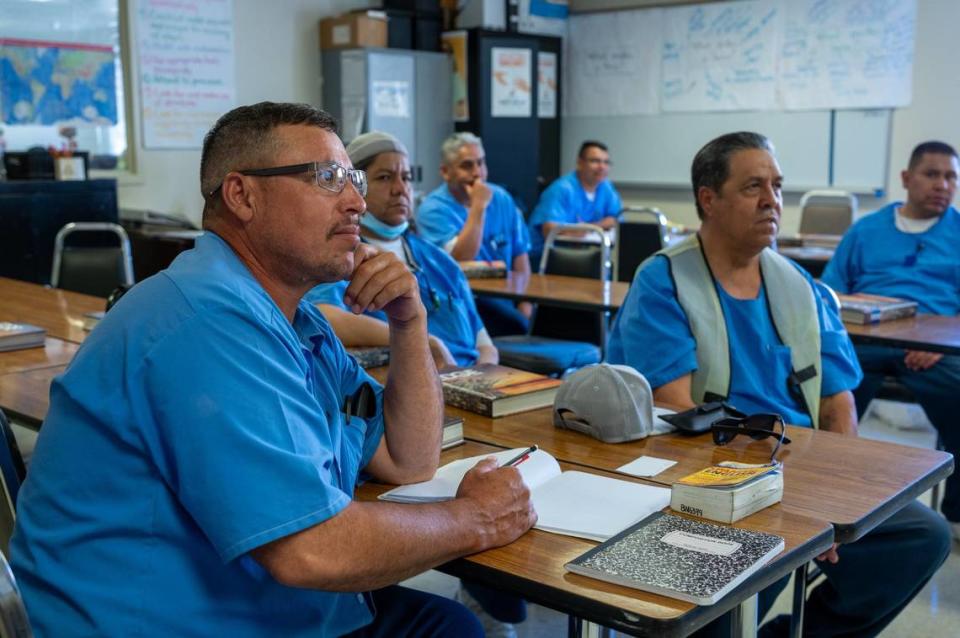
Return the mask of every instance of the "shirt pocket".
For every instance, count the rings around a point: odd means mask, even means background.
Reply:
[[[343,415],[343,429],[339,459],[339,466],[341,485],[345,491],[349,491],[355,485],[360,468],[359,466],[362,456],[367,429],[366,419],[356,416]]]

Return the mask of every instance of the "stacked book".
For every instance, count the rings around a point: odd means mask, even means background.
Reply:
[[[491,417],[498,417],[552,405],[561,381],[534,373],[492,364],[480,364],[474,366],[443,371],[440,375],[446,404]]]
[[[348,353],[354,357],[362,368],[366,369],[388,365],[390,356],[389,346],[365,346],[361,347],[350,347],[346,349]]]
[[[493,261],[464,261],[458,262],[467,279],[492,278],[505,278],[507,274],[506,262],[499,260]]]
[[[464,423],[463,419],[455,416],[445,415],[443,423],[443,428],[441,449],[447,449],[463,443],[464,439],[463,425]]]
[[[841,307],[841,317],[844,322],[862,325],[875,323],[914,316],[917,311],[917,302],[896,298],[864,293],[857,293],[853,294],[838,294]]]
[[[682,513],[727,523],[732,523],[782,500],[783,492],[783,478],[779,464],[754,465],[731,462],[722,462],[679,479],[671,488],[671,508]]]
[[[45,344],[46,330],[40,327],[30,324],[6,322],[0,322],[0,352],[16,350],[35,347],[41,347]]]

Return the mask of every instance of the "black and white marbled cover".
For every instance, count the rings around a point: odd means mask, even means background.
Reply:
[[[782,550],[785,542],[780,536],[698,521],[662,512],[658,512],[564,565],[568,571],[702,605],[712,605]],[[727,555],[719,555],[678,546],[662,541],[672,531],[704,537],[731,552]]]

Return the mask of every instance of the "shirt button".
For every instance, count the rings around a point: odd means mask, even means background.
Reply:
[[[359,604],[365,605],[365,599],[363,594],[358,592],[357,596],[357,600]]]

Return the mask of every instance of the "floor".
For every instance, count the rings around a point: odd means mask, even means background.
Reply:
[[[960,543],[956,543],[948,560],[925,588],[882,634],[880,638],[946,638],[957,635],[960,627]],[[917,406],[877,400],[870,408],[861,423],[860,432],[862,437],[924,447],[933,447],[936,439],[935,432]],[[566,635],[567,620],[565,615],[538,605],[530,605],[527,621],[516,626],[518,638],[552,638]],[[409,586],[451,597],[459,585],[456,579],[434,571],[430,571],[406,582]],[[789,613],[791,605],[789,596],[792,588],[788,587],[769,614]],[[913,423],[907,428],[895,427],[892,423]],[[922,501],[929,504],[930,493],[921,496]]]

